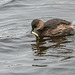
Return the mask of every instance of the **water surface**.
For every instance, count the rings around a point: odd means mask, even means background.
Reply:
[[[0,74],[3,75],[75,75],[75,36],[58,37],[56,38],[45,38],[38,40],[36,40],[35,36],[31,34],[30,35],[31,27],[31,21],[36,18],[43,20],[44,22],[48,20],[49,19],[55,18],[59,18],[64,19],[70,21],[74,21],[75,19],[75,1],[73,0],[37,0],[0,0]]]

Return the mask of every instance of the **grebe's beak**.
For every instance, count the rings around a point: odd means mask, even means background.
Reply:
[[[36,32],[36,28],[35,28],[31,30],[31,34],[33,34],[37,37],[39,37],[39,36]]]

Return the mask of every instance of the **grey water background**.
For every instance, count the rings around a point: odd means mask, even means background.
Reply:
[[[38,41],[35,37],[34,35],[30,34],[31,28],[31,23],[33,19],[37,18],[43,20],[44,22],[48,20],[49,19],[55,18],[59,18],[64,19],[70,21],[75,21],[75,0],[0,0],[0,75],[75,75],[75,34],[74,36],[70,36],[53,38],[45,38]]]

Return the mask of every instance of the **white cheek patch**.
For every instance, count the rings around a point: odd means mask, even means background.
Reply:
[[[32,35],[33,34],[38,37],[40,36],[35,32],[32,31]]]

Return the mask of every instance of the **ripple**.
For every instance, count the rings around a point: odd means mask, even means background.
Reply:
[[[0,6],[1,6],[8,3],[14,1],[12,0],[0,0]]]
[[[75,75],[72,73],[75,73],[74,63],[75,61],[75,35],[73,36],[59,37],[53,38],[45,37],[47,38],[42,38],[38,40],[36,39],[34,35],[30,34],[31,28],[31,21],[36,18],[41,19],[45,22],[46,21],[53,18],[60,18],[71,21],[75,19],[75,1],[73,0],[69,1],[71,0],[66,1],[68,0],[35,0],[3,0],[2,2],[5,4],[3,4],[1,5],[0,12],[0,74],[9,75],[13,75],[11,74],[18,75],[48,75],[46,74],[55,75]],[[3,1],[5,1],[5,3],[4,3]],[[8,2],[9,1],[11,2]],[[74,24],[74,21],[73,22]]]

